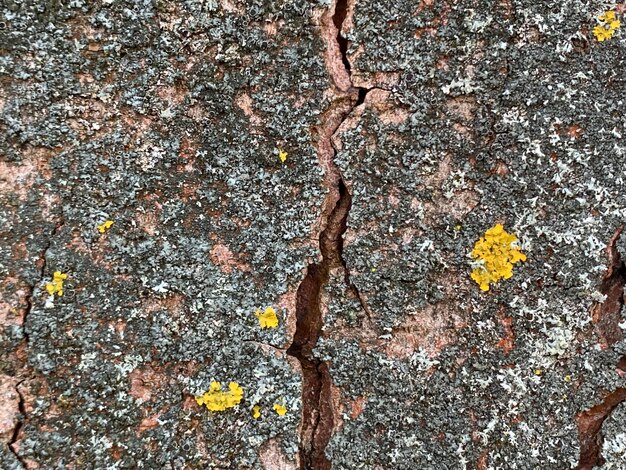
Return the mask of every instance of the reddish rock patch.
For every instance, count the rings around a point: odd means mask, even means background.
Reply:
[[[512,327],[513,321],[512,317],[505,316],[505,310],[503,306],[498,313],[498,319],[504,330],[504,337],[498,341],[497,346],[503,350],[507,355],[514,349],[515,339],[515,335]]]
[[[289,461],[280,447],[280,442],[276,439],[270,439],[260,448],[259,457],[262,465],[265,470],[295,470],[299,468],[297,462]]]
[[[3,443],[8,444],[12,438],[19,419],[20,412],[19,407],[20,397],[16,387],[18,382],[17,378],[4,375],[0,375],[0,439]]]
[[[217,242],[213,247],[210,254],[210,257],[213,264],[219,267],[222,272],[226,273],[230,273],[235,269],[246,272],[250,272],[250,267],[246,264],[237,259],[234,253],[225,245],[219,242]]]

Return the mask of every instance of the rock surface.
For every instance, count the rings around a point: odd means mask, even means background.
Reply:
[[[116,0],[55,2],[6,0],[0,8],[0,432],[0,468],[445,469],[621,469],[626,463],[623,427],[626,400],[624,314],[626,193],[625,92],[626,37],[620,28],[607,40],[597,41],[592,30],[607,9],[625,21],[626,4],[580,0],[321,0],[305,3],[268,0]],[[512,276],[482,291],[469,275],[477,265],[470,255],[475,242],[498,223],[516,236],[527,261],[515,265]],[[239,384],[245,393],[240,405],[214,413],[194,401],[215,382]],[[272,306],[280,326],[261,329],[255,312]],[[47,290],[56,272],[67,273],[62,296]]]

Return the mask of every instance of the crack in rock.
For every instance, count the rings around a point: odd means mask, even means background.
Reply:
[[[27,327],[28,318],[34,306],[35,301],[34,297],[38,293],[38,289],[43,281],[46,274],[47,264],[47,255],[52,243],[53,239],[64,224],[63,218],[62,220],[55,224],[49,235],[45,244],[39,255],[38,262],[42,265],[39,269],[39,276],[36,282],[31,285],[26,300],[26,307],[23,320],[22,328],[22,332],[26,349],[28,349],[30,338]],[[24,383],[26,379],[31,377],[33,371],[29,371],[26,365],[26,378],[22,378],[15,386],[15,390],[19,397],[18,409],[20,414],[19,420],[17,421],[10,440],[7,445],[8,449],[21,464],[23,468],[27,468],[25,461],[19,454],[19,450],[16,445],[20,434],[28,418],[26,410],[24,397],[19,388]]]
[[[602,402],[588,410],[578,414],[577,419],[579,432],[580,452],[579,462],[574,470],[590,470],[604,464],[601,453],[603,438],[601,431],[602,424],[609,415],[616,409],[618,405],[626,400],[626,388],[619,388],[606,396]]]
[[[319,246],[322,257],[321,261],[309,265],[305,277],[298,288],[296,300],[296,328],[292,342],[286,353],[300,361],[303,376],[302,393],[302,426],[299,455],[301,470],[313,469],[326,470],[332,467],[324,452],[332,435],[334,422],[333,405],[331,397],[331,379],[328,364],[315,357],[313,351],[321,334],[323,323],[321,304],[322,293],[332,270],[341,269],[344,273],[344,280],[348,288],[361,304],[368,318],[370,313],[363,298],[350,278],[350,274],[343,256],[343,237],[347,228],[347,221],[352,203],[352,198],[339,167],[334,161],[338,151],[333,144],[333,139],[343,123],[357,107],[364,103],[369,89],[353,87],[350,74],[351,68],[347,53],[349,42],[342,34],[342,28],[347,16],[349,7],[348,0],[337,0],[331,7],[321,25],[323,36],[336,42],[328,48],[341,56],[332,58],[334,64],[342,63],[344,68],[329,66],[328,70],[335,85],[335,98],[327,110],[321,117],[321,126],[316,130],[319,138],[318,149],[320,161],[325,168],[325,179],[329,192],[323,207],[333,207],[330,211],[322,210]]]
[[[20,416],[15,426],[10,441],[6,444],[9,450],[14,456],[17,461],[21,464],[23,468],[28,468],[24,459],[20,456],[16,445],[21,431],[25,423],[26,419],[25,400],[19,388],[24,381],[24,379],[15,384],[15,391],[19,398],[18,409]]]
[[[296,302],[296,329],[292,343],[286,353],[300,361],[303,375],[302,396],[302,430],[300,454],[300,464],[302,469],[330,469],[331,465],[325,455],[325,449],[331,437],[333,425],[333,408],[330,392],[331,380],[328,365],[316,358],[313,352],[322,330],[323,321],[320,303],[322,290],[328,281],[331,269],[343,268],[344,262],[342,258],[343,236],[347,227],[347,219],[351,203],[351,198],[341,179],[338,186],[340,196],[326,223],[326,228],[321,232],[319,243],[322,256],[321,262],[310,264],[307,269],[307,274],[298,288]]]
[[[619,324],[621,321],[621,313],[624,303],[624,287],[626,283],[626,267],[617,248],[617,243],[621,236],[625,225],[618,227],[607,246],[607,250],[608,266],[607,271],[601,284],[599,290],[606,297],[603,303],[598,303],[594,308],[592,314],[592,319],[602,348],[605,349],[623,339],[623,334]]]
[[[46,273],[47,265],[47,254],[52,244],[52,240],[63,226],[65,224],[61,218],[61,221],[55,224],[48,237],[47,241],[40,254],[39,259],[41,266],[39,270],[39,278],[30,288],[26,301],[27,305],[24,315],[23,324],[23,333],[26,346],[28,346],[29,340],[29,335],[26,328],[28,316],[31,312],[34,305],[34,298],[37,288],[43,281]]]
[[[626,282],[626,266],[617,248],[617,243],[623,232],[624,224],[616,229],[607,246],[608,269],[598,290],[606,297],[604,302],[596,304],[592,312],[592,319],[601,347],[605,349],[622,340],[623,334],[619,325],[624,304],[624,289]],[[603,464],[601,452],[603,439],[601,431],[602,425],[619,404],[626,401],[626,388],[618,388],[606,396],[602,402],[586,411],[580,412],[576,418],[578,428],[580,452],[580,457],[576,470],[590,470]],[[617,368],[621,370],[626,369],[626,356],[618,362]]]

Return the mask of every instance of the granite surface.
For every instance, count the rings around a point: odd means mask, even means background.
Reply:
[[[626,469],[626,355],[624,298],[626,238],[620,233],[626,220],[626,24],[601,42],[594,30],[607,10],[625,22],[626,3],[584,0],[320,0],[300,3],[281,0],[76,0],[66,1],[4,0],[0,14],[0,469],[477,469]],[[512,275],[481,290],[470,274],[482,265],[471,255],[476,242],[500,223],[527,258],[513,267]],[[236,383],[245,391],[240,404],[212,412],[195,401],[215,383]],[[262,329],[255,312],[274,308],[279,327]]]

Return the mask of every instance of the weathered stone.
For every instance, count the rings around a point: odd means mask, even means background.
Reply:
[[[625,387],[623,226],[626,222],[624,187],[624,41],[621,31],[601,43],[592,35],[603,7],[592,1],[339,0],[299,2],[222,0],[53,2],[8,0],[0,8],[0,410],[1,468],[156,468],[511,469],[622,468],[623,440],[619,430]],[[515,264],[512,275],[482,291],[471,278],[473,244],[498,223],[519,239],[526,261]],[[194,401],[214,383],[236,382],[244,391],[242,403],[223,412],[211,412]],[[279,328],[260,329],[255,311],[272,306],[278,314]],[[67,274],[62,297],[45,289],[56,271]],[[623,23],[626,6],[613,7]]]

